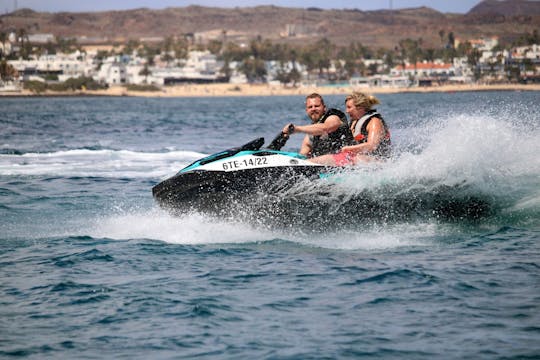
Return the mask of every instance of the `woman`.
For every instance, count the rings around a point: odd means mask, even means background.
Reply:
[[[342,166],[355,164],[361,161],[366,162],[388,158],[390,157],[391,146],[390,135],[388,128],[381,115],[372,107],[380,102],[376,97],[357,91],[346,97],[345,101],[346,111],[350,118],[350,128],[355,140],[355,144],[348,146],[344,146],[339,153],[320,156],[310,160],[320,164]]]

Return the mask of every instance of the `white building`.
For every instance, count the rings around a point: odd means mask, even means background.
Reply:
[[[380,59],[363,59],[362,61],[364,65],[366,68],[375,67],[375,68],[377,72],[381,72],[383,71],[385,67],[385,63],[384,60]]]
[[[84,53],[77,51],[70,54],[57,53],[59,54],[44,55],[26,60],[21,59],[8,61],[20,74],[29,75],[36,75],[57,74],[59,81],[64,81],[70,78],[75,78],[83,76],[91,76],[93,72],[94,66],[91,59]]]
[[[376,75],[369,77],[369,82],[370,86],[391,87],[398,87],[396,88],[409,87],[411,84],[410,79],[406,76],[398,75]]]
[[[508,58],[509,53],[506,51],[483,51],[478,61],[480,63],[493,63],[504,64],[506,58]]]
[[[114,85],[125,84],[127,77],[126,64],[119,62],[115,62],[111,63],[103,63],[99,69],[94,77],[95,81],[106,83],[110,85]]]
[[[449,77],[449,81],[461,83],[468,83],[472,82],[473,76],[473,71],[469,65],[467,57],[457,57],[453,59],[453,64],[455,71],[455,75]]]
[[[218,62],[216,56],[212,54],[208,51],[190,51],[187,59],[183,65],[183,68],[188,72],[204,74],[214,74],[218,72],[224,64],[222,62]]]
[[[512,56],[513,59],[521,59],[540,60],[540,45],[536,44],[533,44],[533,45],[517,47],[513,49]]]
[[[109,56],[102,61],[99,67],[95,72],[93,76],[94,80],[111,85],[118,85],[127,83],[127,72],[126,68],[129,61],[129,57],[125,56]]]
[[[391,75],[397,76],[402,75],[413,77],[431,77],[450,76],[454,76],[456,72],[453,64],[448,63],[426,62],[420,62],[422,63],[410,64],[406,64],[405,66],[399,65],[391,69]]]
[[[461,43],[469,42],[473,48],[474,48],[480,51],[490,51],[496,46],[499,44],[498,37],[481,37],[478,39],[474,39],[464,40],[457,38],[456,37],[454,46],[456,47]]]
[[[169,66],[153,67],[150,69],[155,82],[155,84],[168,84],[186,82],[210,82],[219,81],[222,77],[221,70],[224,65],[223,61],[218,61],[216,56],[207,51],[190,51],[187,58],[178,62],[178,66]]]
[[[40,34],[29,34],[28,36],[28,40],[30,43],[39,44],[45,44],[49,42],[51,43],[55,42],[55,37],[53,34],[47,33],[42,33]]]

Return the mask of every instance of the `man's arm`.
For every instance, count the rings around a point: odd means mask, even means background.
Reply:
[[[309,135],[318,136],[326,134],[331,133],[337,130],[342,123],[340,118],[336,115],[332,115],[328,117],[324,123],[319,123],[307,125],[294,125],[294,132],[301,132]]]

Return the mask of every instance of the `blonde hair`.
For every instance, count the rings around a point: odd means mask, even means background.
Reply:
[[[345,102],[346,104],[349,100],[353,100],[353,105],[354,103],[355,107],[360,107],[369,110],[373,105],[380,104],[380,102],[377,98],[372,95],[368,95],[364,93],[358,91],[354,91],[354,92],[346,97]]]

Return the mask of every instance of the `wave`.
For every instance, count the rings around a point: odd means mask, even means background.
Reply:
[[[179,217],[171,215],[160,209],[153,209],[149,211],[132,211],[120,212],[113,216],[101,217],[95,219],[92,223],[90,229],[81,229],[85,234],[95,238],[106,238],[118,240],[143,239],[158,240],[173,244],[189,245],[224,244],[230,244],[261,246],[279,243],[284,247],[291,243],[295,246],[301,246],[348,250],[361,249],[373,250],[399,247],[404,246],[424,246],[430,243],[429,237],[441,232],[441,227],[434,224],[402,224],[381,228],[375,227],[362,232],[342,230],[331,230],[319,233],[306,233],[284,229],[280,231],[273,229],[262,229],[255,224],[225,220],[220,220],[206,214],[194,213]]]
[[[277,239],[292,240],[301,244],[345,248],[417,245],[434,233],[444,232],[449,223],[463,224],[469,220],[474,224],[495,225],[538,226],[540,214],[540,149],[538,123],[515,123],[480,115],[462,116],[442,117],[436,121],[400,130],[395,157],[386,163],[373,165],[373,169],[358,168],[318,182],[300,182],[274,197],[262,196],[254,198],[248,207],[243,203],[234,204],[217,217],[194,213],[176,218],[161,210],[108,211],[103,218],[97,217],[94,229],[83,231],[81,235],[119,239],[147,238],[186,244],[264,242]],[[0,154],[0,176],[47,176],[163,179],[175,173],[182,167],[207,154],[176,149],[165,152],[139,152],[126,150],[78,149],[46,153]]]
[[[330,193],[332,197],[347,199],[363,194],[377,203],[404,201],[411,207],[417,202],[436,201],[454,206],[454,210],[468,210],[461,207],[467,204],[474,206],[489,205],[490,216],[514,217],[519,212],[522,219],[532,218],[540,213],[540,144],[540,132],[537,124],[517,124],[484,116],[462,116],[443,118],[432,124],[427,124],[414,130],[413,134],[419,132],[421,141],[403,148],[394,159],[375,171],[368,172],[359,170],[342,179]]]
[[[173,151],[153,153],[124,150],[108,150],[77,149],[73,150],[44,153],[0,154],[0,176],[47,176],[80,177],[129,178],[162,178],[177,171],[182,167],[207,154],[190,151]]]
[[[351,180],[349,184],[352,190],[378,185],[380,181],[390,181],[407,182],[423,179],[436,179],[447,184],[458,183],[463,181],[492,183],[500,179],[515,181],[517,178],[536,177],[540,174],[540,159],[537,155],[540,149],[540,144],[537,140],[540,134],[537,124],[514,124],[489,117],[459,115],[455,117],[441,118],[434,121],[398,130],[399,135],[395,136],[397,150],[395,159],[364,180],[361,172],[354,176],[355,170],[351,171]],[[208,154],[185,150],[170,150],[159,152],[145,152],[96,148],[84,148],[64,151],[41,153],[20,153],[16,151],[0,154],[0,175],[45,175],[68,176],[117,177],[144,177],[161,178],[172,175],[189,163]]]

